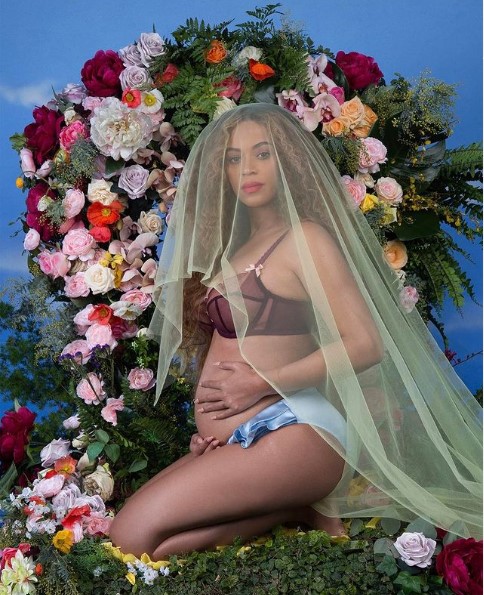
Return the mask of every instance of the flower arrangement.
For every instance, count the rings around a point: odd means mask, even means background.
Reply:
[[[0,485],[6,493],[17,483],[6,504],[3,545],[16,544],[13,554],[3,552],[0,592],[34,592],[53,572],[82,549],[86,540],[97,543],[107,535],[110,515],[135,488],[186,451],[190,432],[189,387],[182,377],[153,405],[157,351],[145,332],[154,308],[153,293],[160,245],[189,149],[207,122],[239,104],[263,100],[280,104],[320,140],[335,161],[347,189],[376,232],[389,265],[398,272],[402,308],[409,312],[415,307],[444,332],[436,316],[446,290],[459,307],[465,291],[473,295],[471,284],[452,255],[457,246],[441,225],[448,224],[472,241],[480,232],[476,189],[468,182],[483,178],[478,146],[446,152],[445,139],[451,133],[453,88],[425,75],[414,85],[399,76],[387,86],[376,60],[357,52],[331,54],[286,21],[279,30],[272,21],[279,4],[249,12],[251,19],[230,31],[226,22],[213,27],[192,18],[174,32],[172,41],[154,33],[142,33],[136,42],[118,50],[99,50],[81,67],[80,82],[68,84],[46,105],[34,108],[33,121],[11,140],[19,154],[22,173],[16,185],[27,192],[24,228],[33,287],[43,284],[50,296],[66,305],[62,311],[69,322],[43,340],[38,348],[50,349],[65,372],[72,412],[59,431],[61,436],[33,455],[26,448],[35,417],[23,406],[6,415],[0,427],[0,455],[5,476]],[[396,545],[408,567],[428,568],[431,544],[422,537],[405,538],[403,534]],[[166,567],[129,559],[128,582],[141,572],[147,585]],[[109,566],[107,549],[98,548],[99,564]],[[19,479],[30,468],[30,485],[19,486]],[[442,571],[449,585],[466,582]],[[409,558],[412,547],[426,551],[423,557]],[[462,555],[449,553],[438,569]],[[41,459],[43,470],[34,472],[35,454]],[[34,564],[44,564],[44,575]]]

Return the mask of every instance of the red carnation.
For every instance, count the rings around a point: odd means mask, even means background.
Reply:
[[[34,108],[33,114],[35,122],[26,126],[24,130],[24,134],[27,140],[27,146],[32,152],[36,164],[40,167],[46,159],[52,158],[59,147],[59,137],[61,129],[64,123],[64,116],[59,112],[50,109],[46,106]]]
[[[48,241],[54,236],[54,229],[51,223],[47,219],[44,212],[39,211],[38,206],[39,202],[43,196],[47,196],[55,200],[56,196],[52,189],[44,182],[39,182],[34,187],[29,190],[26,201],[27,211],[26,222],[29,227],[38,231],[43,241]]]
[[[348,82],[350,89],[355,90],[363,89],[371,85],[377,85],[383,76],[377,64],[372,57],[366,56],[357,52],[349,52],[347,55],[344,51],[339,51],[336,56],[336,64],[343,72]]]
[[[458,595],[481,595],[483,591],[483,541],[477,541],[473,538],[466,539],[462,538],[455,541],[445,546],[436,558],[436,569],[438,574],[442,576],[452,591]]]
[[[90,95],[100,97],[121,96],[121,84],[119,78],[120,73],[125,69],[122,61],[116,52],[112,50],[102,51],[104,50],[98,50],[92,59],[88,60],[84,65],[81,71],[81,79]]]
[[[25,454],[25,448],[29,441],[29,435],[33,427],[36,414],[32,412],[26,407],[21,407],[16,411],[10,411],[6,413],[0,421],[0,462],[7,466],[11,464],[12,460],[16,464],[20,463],[24,458]]]

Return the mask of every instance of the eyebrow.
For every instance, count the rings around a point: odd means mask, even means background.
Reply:
[[[267,141],[261,141],[253,146],[252,149],[256,149],[264,145],[268,145],[271,144]],[[240,152],[240,149],[231,147],[227,147],[226,151],[233,151]]]

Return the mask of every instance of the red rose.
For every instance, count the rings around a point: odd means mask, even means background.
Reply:
[[[8,466],[12,461],[16,464],[20,463],[24,458],[25,454],[25,447],[28,443],[29,439],[29,434],[33,427],[36,414],[32,412],[26,407],[21,407],[16,411],[10,411],[5,414],[0,422],[0,461]]]
[[[377,64],[372,57],[366,56],[357,52],[349,52],[347,55],[344,51],[339,51],[336,56],[336,64],[343,72],[348,82],[350,89],[355,90],[363,89],[372,84],[377,85],[383,76]]]
[[[483,553],[483,541],[477,541],[473,538],[466,539],[462,538],[455,541],[445,546],[436,558],[436,569],[438,574],[442,576],[452,591],[458,595],[482,595],[483,589],[483,565],[482,561]]]
[[[112,50],[102,51],[104,50],[98,50],[92,59],[88,60],[84,65],[81,71],[81,79],[90,95],[100,97],[121,96],[121,86],[119,78],[120,73],[124,70],[124,65],[117,53]]]
[[[223,90],[218,92],[218,96],[230,98],[237,102],[242,94],[243,90],[243,86],[240,80],[233,76],[229,76],[216,86],[225,88]]]
[[[32,153],[37,166],[41,166],[45,160],[53,157],[59,146],[59,137],[61,129],[64,123],[64,117],[60,112],[49,109],[46,105],[34,109],[33,114],[35,122],[26,126],[24,130],[24,134],[27,140],[27,147],[32,150]]]
[[[29,190],[26,201],[27,209],[26,222],[29,227],[38,231],[43,241],[48,241],[54,236],[54,229],[50,222],[46,218],[44,213],[38,210],[38,204],[42,197],[46,195],[55,200],[56,196],[52,189],[44,182],[40,182]]]
[[[161,86],[163,84],[172,82],[177,76],[180,70],[173,63],[169,63],[161,74],[156,79],[156,83]]]

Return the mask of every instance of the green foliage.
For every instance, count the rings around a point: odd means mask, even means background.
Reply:
[[[9,139],[11,142],[12,149],[19,152],[21,149],[25,147],[26,141],[26,137],[22,134],[20,134],[16,133],[9,137]]]

